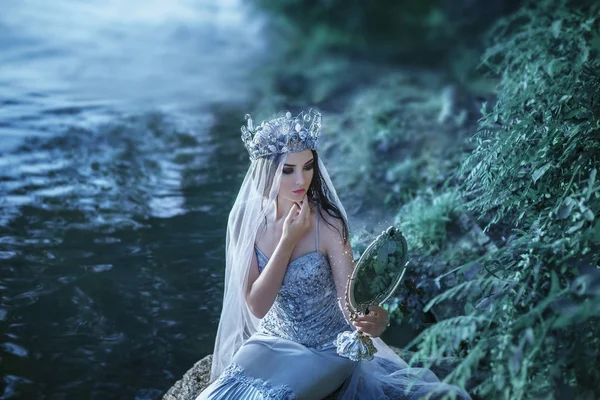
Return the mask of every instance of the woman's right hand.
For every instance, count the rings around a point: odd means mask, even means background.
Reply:
[[[290,242],[295,246],[305,234],[310,230],[311,218],[311,211],[307,197],[305,194],[301,207],[296,203],[292,206],[283,224],[282,239]]]

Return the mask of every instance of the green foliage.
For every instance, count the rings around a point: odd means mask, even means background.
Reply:
[[[484,53],[482,64],[502,77],[498,87],[499,97],[491,112],[484,107],[479,132],[472,138],[478,147],[463,164],[459,173],[466,176],[464,183],[467,196],[471,198],[466,207],[482,215],[494,209],[494,217],[489,224],[497,223],[511,210],[513,222],[518,226],[527,214],[537,219],[539,213],[545,221],[551,219],[560,212],[572,184],[579,185],[590,176],[600,157],[600,142],[597,137],[600,126],[600,62],[598,58],[600,34],[594,7],[585,14],[580,11],[568,11],[562,2],[544,1],[534,10],[524,10],[500,22],[490,33],[496,42]],[[582,203],[582,209],[589,209],[588,205]]]
[[[354,60],[365,58],[371,60],[398,60],[404,64],[451,65],[457,76],[465,77],[471,69],[474,47],[480,44],[475,39],[496,19],[519,5],[519,0],[505,0],[489,5],[485,2],[477,3],[467,0],[444,1],[434,0],[381,0],[376,2],[333,0],[310,1],[306,0],[253,0],[254,4],[268,16],[269,25],[275,32],[281,43],[290,47],[293,55],[300,51],[317,55],[312,61],[319,62],[319,56],[333,52],[337,53],[352,52]]]
[[[462,200],[459,193],[454,190],[450,190],[434,197],[430,189],[427,193],[423,194],[416,197],[409,203],[402,207],[397,216],[397,223],[405,236],[406,236],[408,245],[411,251],[418,251],[427,255],[440,250],[445,244],[447,237],[447,225],[458,217],[462,210]]]
[[[466,300],[465,315],[444,320],[423,332],[410,344],[418,347],[417,358],[436,357],[452,354],[462,357],[462,363],[445,379],[464,386],[475,374],[484,374],[470,391],[484,398],[520,399],[527,398],[599,398],[600,332],[600,222],[596,217],[600,211],[600,187],[595,179],[600,155],[600,61],[599,4],[546,0],[533,3],[497,24],[489,34],[495,41],[483,57],[482,64],[500,76],[497,101],[491,112],[484,107],[479,132],[472,138],[478,147],[464,160],[459,172],[467,210],[476,212],[489,222],[484,231],[502,224],[515,224],[512,235],[499,250],[484,256],[477,274],[434,297],[425,308],[460,298]]]
[[[402,207],[396,217],[396,223],[401,232],[405,235],[410,253],[409,262],[404,279],[394,297],[389,302],[388,311],[395,322],[416,330],[421,330],[432,322],[433,316],[424,314],[426,304],[442,291],[457,283],[457,275],[453,274],[443,281],[436,280],[440,275],[448,273],[450,269],[448,263],[433,255],[441,250],[448,250],[449,239],[456,240],[448,236],[451,231],[450,226],[457,224],[458,218],[462,211],[462,200],[456,190],[448,189],[435,196],[430,188]],[[464,262],[471,260],[473,255],[470,251],[463,249]]]
[[[329,119],[325,130],[332,135],[323,135],[320,145],[323,152],[343,152],[345,162],[332,165],[331,170],[341,191],[352,191],[359,198],[379,200],[383,199],[385,204],[391,206],[410,201],[422,186],[434,186],[443,182],[444,176],[438,172],[448,168],[448,158],[441,154],[451,147],[446,125],[437,124],[437,118],[443,106],[439,91],[444,82],[439,75],[423,73],[416,74],[404,71],[388,74],[353,97],[344,114]]]
[[[447,31],[447,21],[439,7],[438,1],[408,1],[401,4],[393,0],[384,0],[377,2],[351,2],[340,0],[317,1],[295,0],[255,0],[256,4],[269,14],[278,30],[286,35],[286,39],[303,42],[305,48],[316,52],[334,48],[369,49],[377,53],[381,51],[392,52],[402,50],[416,52],[425,50],[429,44],[430,52],[444,50],[443,43],[435,40]]]

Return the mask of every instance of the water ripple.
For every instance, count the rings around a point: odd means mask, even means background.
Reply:
[[[251,67],[256,64],[262,44],[255,22],[243,19],[243,6],[232,0],[216,2],[116,0],[79,2],[75,1],[7,0],[0,14],[0,47],[4,58],[0,68],[0,207],[0,321],[3,326],[2,358],[4,391],[1,399],[32,398],[157,398],[196,360],[211,351],[222,298],[224,243],[227,214],[237,190],[242,166],[237,148],[243,151],[239,137],[239,107],[254,91]]]

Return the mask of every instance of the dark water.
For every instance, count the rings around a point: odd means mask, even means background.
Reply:
[[[251,88],[247,74],[262,48],[258,24],[245,18],[246,10],[236,1],[213,2],[116,0],[104,1],[74,1],[4,0],[0,17],[0,332],[1,399],[157,399],[200,357],[211,352],[221,303],[226,219],[248,162],[238,134]]]

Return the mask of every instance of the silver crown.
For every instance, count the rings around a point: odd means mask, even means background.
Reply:
[[[254,160],[258,158],[290,152],[302,151],[308,149],[316,149],[318,141],[321,124],[321,115],[316,109],[310,109],[308,113],[302,112],[294,118],[289,111],[272,119],[263,121],[260,126],[255,128],[251,116],[246,114],[247,125],[241,126],[241,137],[250,156],[250,160]]]

